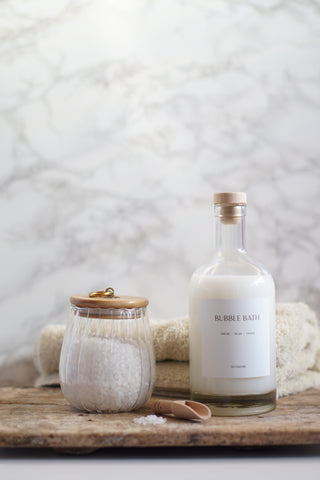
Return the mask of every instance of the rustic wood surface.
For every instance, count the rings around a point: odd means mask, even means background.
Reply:
[[[73,409],[63,397],[60,388],[23,388],[8,387],[0,389],[0,447],[50,447],[60,449],[77,449],[84,452],[93,449],[111,447],[207,446],[252,446],[320,444],[320,390],[311,390],[292,396],[285,397],[279,400],[275,411],[263,415],[231,418],[214,417],[203,423],[193,422],[169,417],[164,425],[138,425],[133,422],[134,418],[152,413],[145,408],[130,413],[112,414],[88,414]]]

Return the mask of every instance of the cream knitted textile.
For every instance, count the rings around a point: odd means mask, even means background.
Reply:
[[[276,316],[277,320],[276,325],[277,364],[277,388],[279,397],[305,390],[312,387],[320,388],[320,330],[318,321],[316,316],[306,304],[300,303],[289,303],[285,304],[278,304],[276,310]]]
[[[34,348],[34,362],[39,373],[45,376],[58,373],[59,369],[59,363],[62,344],[66,326],[62,325],[48,325],[42,329],[40,336],[35,343]]]
[[[316,315],[312,311],[305,303],[284,303],[276,306],[277,381],[277,389],[279,397],[299,392],[312,387],[320,388],[320,330]],[[174,394],[187,394],[189,390],[189,320],[187,317],[151,323],[155,352],[157,363],[155,393]],[[36,382],[36,386],[57,384],[60,353],[65,327],[61,325],[49,325],[43,329],[35,345],[34,354],[34,361],[40,376]]]
[[[156,360],[158,363],[164,360],[189,361],[189,319],[186,317],[182,318],[172,319],[159,322],[151,322],[151,326]]]

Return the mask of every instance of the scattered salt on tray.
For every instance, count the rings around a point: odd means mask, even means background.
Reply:
[[[144,425],[158,425],[163,424],[168,420],[165,418],[160,416],[152,415],[147,415],[149,416],[145,416],[134,418],[133,422],[137,424]]]

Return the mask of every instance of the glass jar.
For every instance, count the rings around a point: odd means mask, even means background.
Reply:
[[[64,338],[61,352],[59,372],[61,388],[64,396],[73,406],[79,409],[91,412],[118,412],[129,411],[139,408],[150,398],[154,384],[155,370],[155,361],[152,338],[147,311],[148,300],[146,298],[125,296],[115,296],[112,287],[103,291],[93,292],[87,296],[71,296],[71,313]]]

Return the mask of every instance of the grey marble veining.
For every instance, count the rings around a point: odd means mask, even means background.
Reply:
[[[42,1],[2,0],[0,4],[0,128],[1,182],[0,199],[1,233],[0,239],[1,277],[0,361],[30,353],[32,343],[44,324],[66,322],[69,296],[112,285],[119,293],[146,296],[150,299],[150,316],[156,319],[186,314],[188,281],[193,270],[210,259],[213,251],[213,220],[212,195],[214,191],[245,190],[248,194],[247,236],[249,252],[269,268],[276,280],[278,301],[305,301],[320,314],[319,244],[320,234],[319,192],[320,188],[320,1],[251,0],[166,0]]]

